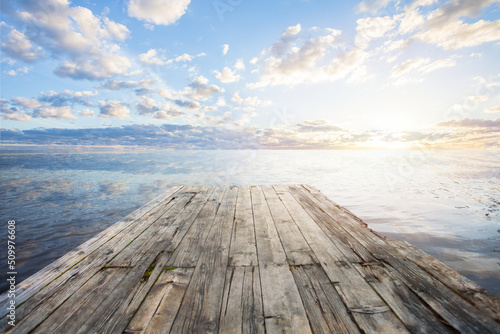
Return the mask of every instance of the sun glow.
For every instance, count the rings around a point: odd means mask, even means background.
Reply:
[[[407,117],[400,115],[388,115],[386,116],[378,117],[373,120],[373,124],[374,130],[381,130],[398,131],[407,130],[411,129],[415,127],[415,121]]]
[[[386,149],[391,150],[404,149],[408,149],[412,147],[412,143],[405,142],[399,141],[385,141],[377,139],[377,140],[368,141],[368,142],[359,145],[364,147],[362,148],[373,149]]]

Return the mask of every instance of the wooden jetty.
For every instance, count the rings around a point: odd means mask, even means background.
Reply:
[[[319,333],[500,333],[500,301],[474,283],[425,253],[405,242],[388,240],[372,231],[357,217],[328,199],[317,190],[306,185],[268,186],[174,187],[26,280],[17,286],[16,327],[8,326],[6,315],[7,296],[3,294],[1,302],[2,321],[0,331],[6,333]]]

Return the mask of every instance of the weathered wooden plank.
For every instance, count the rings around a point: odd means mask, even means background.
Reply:
[[[242,186],[238,188],[238,198],[236,206],[235,219],[233,232],[229,256],[229,264],[232,266],[252,266],[257,265],[257,259],[255,238],[255,234],[251,201],[250,188],[247,186]]]
[[[196,267],[178,316],[173,326],[173,332],[194,332],[217,333],[219,326],[219,322],[225,282],[225,275],[228,264],[229,248],[233,226],[238,191],[238,187],[229,187],[225,193],[206,242]]]
[[[272,187],[273,186],[262,186],[266,201],[267,202],[282,244],[286,254],[288,263],[292,265],[300,265],[318,263],[318,261],[295,223],[286,208],[281,201]]]
[[[287,264],[286,255],[277,232],[275,225],[264,196],[260,187],[253,186],[255,187],[251,187],[251,194],[253,217],[255,228],[256,241],[259,264],[265,263],[268,264],[272,263],[277,264]]]
[[[360,220],[346,209],[336,207],[329,199],[313,188],[307,188],[317,200],[318,205],[340,224],[378,259],[384,261],[389,265],[387,269],[397,278],[403,282],[449,324],[456,329],[463,332],[472,332],[491,333],[500,332],[500,326],[487,316],[433,277],[412,262],[405,259],[403,255],[393,248],[381,237],[366,228],[359,228],[364,225]]]
[[[175,202],[172,206],[165,207],[165,211],[160,218],[155,221],[151,226],[125,247],[111,260],[105,265],[115,267],[134,267],[138,262],[154,243],[165,230],[186,207],[201,189],[195,189],[191,192],[179,195],[179,200]]]
[[[311,333],[311,329],[308,320],[301,298],[292,274],[288,265],[281,265],[260,263],[259,265],[265,322],[267,333]]]
[[[18,306],[42,289],[60,275],[68,270],[84,258],[107,242],[116,235],[127,229],[147,213],[158,209],[158,205],[168,203],[172,198],[183,186],[177,186],[169,189],[146,204],[128,215],[124,218],[85,242],[81,245],[39,271],[22,282],[16,285],[16,299]],[[7,294],[5,293],[0,296],[0,306],[7,302]],[[6,308],[0,308],[0,318],[6,315]]]
[[[262,297],[260,287],[260,280],[258,267],[227,267],[226,284],[224,292],[224,301],[222,305],[222,311],[220,319],[220,328],[219,333],[264,333],[264,322],[262,306]]]
[[[120,233],[63,274],[54,281],[31,298],[29,303],[22,304],[20,308],[16,309],[16,314],[20,320],[16,326],[14,331],[19,333],[28,332],[33,329],[95,274],[108,261],[128,244],[155,222],[164,211],[160,207],[148,213],[129,228],[126,233]],[[179,200],[180,195],[167,204],[166,208],[169,208]]]
[[[305,308],[312,329],[314,333],[360,333],[359,329],[349,314],[346,306],[329,280],[322,268],[315,265],[307,265],[305,266],[292,266],[291,269]]]
[[[156,238],[149,239],[147,244],[142,246],[152,254],[157,251],[157,261],[149,279],[145,282],[141,282],[135,283],[135,287],[131,288],[128,300],[120,305],[105,326],[109,328],[109,332],[121,332],[127,325],[132,316],[140,306],[144,298],[162,271],[170,257],[171,253],[165,250],[166,245],[166,241],[164,240],[165,234],[170,235],[178,230],[175,228],[173,233],[171,228],[169,234],[165,232],[169,230],[173,222],[177,221],[182,213],[183,219],[187,219],[184,227],[189,229],[189,223],[196,213],[192,209],[198,207],[198,205],[208,198],[208,190],[201,187],[192,189],[195,192],[200,192],[198,197],[191,196],[190,201],[186,204],[178,205],[171,208],[159,219],[159,224],[164,227],[157,233]],[[186,206],[193,201],[197,202],[187,210],[190,214],[186,215]],[[151,262],[151,256],[146,259],[147,263]]]
[[[85,249],[69,258],[69,263],[82,256],[81,261],[60,272],[66,264],[60,263],[54,267],[60,276],[44,287],[33,281],[22,294],[31,289],[39,291],[16,310],[17,327],[8,329],[8,333],[59,333],[117,333],[194,332],[198,333],[329,332],[403,333],[409,330],[413,332],[469,332],[492,333],[500,332],[499,325],[492,320],[499,312],[499,301],[479,287],[430,256],[406,243],[387,240],[373,232],[349,211],[334,204],[315,189],[305,186],[265,186],[261,187],[204,187],[184,188],[168,196],[126,223],[119,223],[111,236],[105,234],[88,245],[93,251]],[[188,265],[196,268],[172,268],[172,265]],[[288,266],[302,263],[310,265]]]
[[[213,223],[227,187],[216,187],[211,196],[198,215],[188,231],[178,246],[169,260],[166,266],[183,267],[194,267],[198,261],[200,254],[211,227]]]
[[[108,322],[115,310],[128,301],[128,297],[134,293],[135,283],[140,281],[149,266],[149,262],[144,262],[139,265],[129,270],[128,274],[122,279],[118,285],[108,291],[104,297],[102,302],[92,307],[95,311],[85,317],[82,323],[72,323],[68,324],[66,332],[69,333],[110,333],[109,328],[100,328],[103,327],[108,327],[105,325],[112,325],[112,322]]]
[[[175,268],[177,269],[163,271],[155,285],[137,313],[132,320],[125,333],[169,333],[180,306],[193,272],[194,268]]]
[[[254,220],[256,232],[256,239],[264,312],[266,319],[266,331],[271,333],[276,332],[308,332],[310,329],[305,311],[292,275],[286,262],[286,256],[281,244],[268,207],[261,189],[255,188],[251,190],[252,200],[252,207],[254,214]],[[274,243],[269,239],[274,238]]]
[[[285,205],[327,274],[332,283],[336,283],[335,287],[342,299],[352,313],[358,326],[366,332],[374,333],[383,331],[389,333],[402,333],[407,332],[404,326],[394,314],[390,310],[385,303],[349,262],[335,244],[323,233],[321,229],[312,219],[305,210],[288,191],[286,187],[280,186],[275,186],[276,191]]]
[[[147,294],[143,302],[131,320],[125,331],[127,333],[143,333],[149,324],[160,304],[164,298],[165,294],[167,294],[171,288],[168,283],[172,281],[172,274],[165,271],[163,267],[157,280],[156,280]]]
[[[497,322],[500,323],[500,299],[496,298],[483,288],[476,283],[465,277],[435,258],[405,241],[387,240],[388,243],[395,248],[408,259],[430,274],[453,291],[456,291],[478,309],[486,313]]]
[[[241,306],[242,312],[243,322],[242,333],[244,334],[265,333],[264,322],[263,303],[259,267],[245,267],[245,273],[243,285],[242,308]]]
[[[142,301],[145,295],[137,296],[137,291],[140,291],[140,279],[154,259],[164,259],[170,256],[163,256],[168,254],[168,250],[176,248],[207,201],[214,188],[202,187],[199,194],[192,199],[192,200],[170,225],[169,223],[164,231],[160,232],[158,238],[141,259],[135,268],[127,276],[120,285],[111,292],[108,297],[99,307],[96,313],[91,317],[87,321],[80,329],[77,333],[97,332],[102,333],[121,331],[125,330],[126,324],[125,319],[130,319],[130,313],[124,314],[123,312],[135,312],[139,306],[139,300]],[[133,304],[135,309],[129,307],[125,308],[123,303],[124,299],[127,306]]]
[[[130,270],[130,268],[110,268],[101,270],[97,273],[85,284],[69,298],[53,313],[35,329],[32,333],[71,333],[73,328],[77,328],[86,321],[87,317],[91,315],[99,304],[104,300],[106,293],[118,285],[125,276]]]
[[[387,303],[409,330],[413,333],[428,333],[432,332],[445,333],[455,332],[451,328],[445,325],[445,321],[434,313],[425,303],[402,282],[398,280],[386,270],[385,266],[381,263],[374,263],[372,264],[366,264],[362,265],[354,264],[357,269],[369,283]]]
[[[159,242],[165,244],[165,250],[169,252],[174,252],[184,237],[189,228],[193,222],[207,203],[207,202],[214,190],[214,187],[202,187],[201,196],[196,197],[187,205],[185,209],[161,236]],[[187,226],[185,222],[189,222]]]
[[[293,185],[288,187],[291,194],[308,213],[321,229],[335,244],[348,260],[349,262],[354,263],[369,262],[375,259],[368,251],[359,242],[348,233],[330,216],[323,210],[319,209],[315,200],[303,187]]]
[[[242,313],[243,284],[245,267],[227,267],[226,280],[224,296],[224,302],[222,306],[222,311],[220,319],[220,333],[241,333],[242,331],[243,320]]]

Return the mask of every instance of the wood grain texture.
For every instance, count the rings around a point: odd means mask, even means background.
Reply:
[[[290,268],[292,272],[306,310],[307,315],[314,333],[360,333],[356,324],[349,314],[346,306],[326,275],[322,268],[315,265],[308,265],[304,266],[294,266]]]
[[[317,257],[332,283],[335,283],[335,288],[350,311],[353,312],[353,316],[360,327],[366,332],[374,333],[378,332],[397,333],[402,333],[406,332],[406,328],[392,312],[387,306],[385,302],[362,277],[352,265],[337,246],[323,233],[321,229],[308,213],[308,207],[302,207],[300,203],[295,200],[286,187],[278,186],[275,188],[279,196],[284,203]],[[379,312],[371,312],[370,309],[377,309],[382,310]]]
[[[245,333],[265,333],[261,291],[259,270],[258,267],[227,267],[226,282],[220,320],[220,333],[230,333],[234,334]]]
[[[158,292],[162,298],[157,298],[157,302],[152,300],[153,304],[148,303],[149,299],[144,302],[141,311],[135,316],[139,316],[137,320],[134,318],[126,332],[133,333],[169,333],[175,318],[182,302],[194,269],[190,268],[176,268],[176,269],[164,271],[160,276],[155,286],[158,285]],[[140,323],[141,320],[145,322]]]
[[[238,187],[238,196],[236,208],[234,226],[231,243],[229,264],[232,266],[252,266],[257,265],[257,254],[255,238],[255,233],[251,200],[250,187],[247,186]]]
[[[261,186],[263,191],[271,213],[282,244],[286,254],[288,263],[292,265],[301,265],[319,263],[316,257],[286,208],[274,190],[273,186]]]
[[[173,200],[176,193],[184,187],[176,186],[169,189],[146,204],[128,215],[124,218],[111,226],[60,258],[25,280],[16,285],[16,300],[19,305],[35,294],[53,281],[54,279],[68,270],[91,253],[116,236],[138,222],[147,214],[156,212],[163,206]],[[3,293],[0,297],[0,305],[3,305],[7,299],[7,294]],[[6,314],[6,310],[2,308],[0,311],[0,318]]]
[[[226,273],[226,269],[228,265],[229,247],[233,226],[238,190],[236,187],[230,187],[225,193],[206,242],[193,274],[190,284],[188,288],[178,316],[173,325],[173,333],[190,332],[216,333],[218,330]]]
[[[346,209],[339,207],[316,189],[306,187],[312,196],[316,199],[318,206],[323,208],[332,218],[355,238],[378,260],[388,264],[387,269],[416,294],[435,312],[447,323],[458,331],[465,332],[474,332],[491,333],[500,332],[500,326],[487,314],[483,311],[474,307],[471,303],[450,289],[437,279],[408,259],[401,253],[394,248],[382,237],[367,228],[363,222]],[[496,307],[491,305],[492,309]]]
[[[371,230],[356,216],[328,199],[316,189],[306,185],[285,186],[205,186],[173,188],[19,285],[22,304],[16,309],[17,327],[8,327],[5,316],[0,325],[0,333],[328,333],[500,333],[500,301],[480,287],[422,251],[405,242],[387,240]],[[3,313],[6,308],[4,295]]]
[[[21,319],[13,330],[14,333],[18,333],[28,332],[34,328],[74,293],[109,261],[117,254],[152,225],[164,213],[163,208],[158,206],[137,219],[134,224],[130,225],[125,231],[121,231],[100,247],[82,259],[72,267],[54,280],[47,286],[33,295],[28,301],[16,309],[16,315]],[[178,201],[180,197],[175,197],[167,206]],[[6,322],[1,323],[5,326]]]

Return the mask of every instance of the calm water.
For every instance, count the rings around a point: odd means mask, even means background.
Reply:
[[[346,207],[368,223],[371,228],[388,236],[409,241],[500,296],[500,151],[180,151],[92,152],[79,149],[65,149],[56,151],[1,151],[0,156],[1,173],[0,178],[1,201],[0,216],[3,221],[2,246],[6,249],[7,220],[15,219],[17,223],[18,280],[26,278],[155,197],[168,187],[176,185],[269,184],[288,184],[307,183],[319,189],[335,202]],[[7,270],[6,252],[2,251],[0,290],[6,290],[5,274]]]

